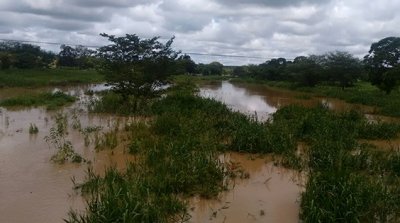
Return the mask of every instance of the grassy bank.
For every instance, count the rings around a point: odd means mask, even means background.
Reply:
[[[86,181],[75,185],[85,196],[88,205],[85,213],[70,212],[68,222],[181,222],[189,219],[187,205],[184,198],[196,195],[208,198],[215,198],[220,192],[229,188],[231,177],[245,177],[242,172],[220,161],[219,156],[227,151],[250,153],[279,155],[275,163],[305,172],[308,180],[301,198],[301,217],[304,222],[394,222],[399,221],[400,205],[400,192],[397,186],[400,181],[400,156],[398,150],[384,151],[371,145],[358,143],[360,140],[379,139],[389,140],[397,137],[400,128],[398,124],[371,123],[361,114],[355,111],[336,113],[322,106],[311,108],[296,106],[290,106],[279,109],[269,122],[261,123],[240,113],[229,110],[226,105],[214,100],[201,98],[193,95],[194,89],[188,83],[171,88],[167,96],[151,102],[148,106],[148,118],[129,123],[120,131],[129,141],[126,152],[134,155],[136,159],[125,171],[118,171],[114,168],[107,169],[105,174],[98,174],[89,169]],[[297,143],[305,144],[306,148],[301,151],[297,150]],[[110,104],[113,100],[105,99],[102,103]]]
[[[46,92],[48,93],[43,93],[35,95],[28,95],[20,96],[3,100],[0,101],[0,106],[9,107],[15,107],[30,106],[34,107],[41,106],[45,106],[47,109],[52,110],[71,103],[75,101],[77,99],[74,97],[66,94],[62,92],[58,92],[52,93]]]
[[[29,87],[52,86],[61,86],[66,85],[87,83],[100,82],[104,81],[104,77],[94,70],[85,70],[73,69],[59,68],[57,69],[18,69],[0,70],[0,87]]]

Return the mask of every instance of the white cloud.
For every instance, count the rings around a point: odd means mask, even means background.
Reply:
[[[362,0],[272,0],[268,1],[262,0],[0,0],[0,38],[22,39],[40,41],[73,43],[88,45],[101,45],[107,42],[97,34],[104,32],[117,35],[128,33],[135,33],[144,38],[160,35],[164,40],[176,35],[174,47],[185,52],[242,55],[267,58],[276,57],[294,58],[299,55],[318,54],[333,50],[343,50],[348,51],[360,57],[367,53],[371,43],[388,36],[400,36],[400,30],[396,28],[400,22],[400,16],[397,11],[400,7],[400,1],[394,0],[366,1]],[[199,62],[208,62],[216,60],[229,64],[258,63],[263,60],[251,59],[225,58],[206,56],[192,56]],[[59,46],[41,45],[54,50]]]

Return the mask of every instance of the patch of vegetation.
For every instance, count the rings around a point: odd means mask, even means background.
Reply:
[[[338,222],[342,221],[359,222],[397,222],[400,209],[399,200],[399,191],[395,185],[399,182],[400,178],[396,177],[396,157],[394,152],[378,150],[375,147],[359,143],[357,139],[391,139],[397,137],[399,130],[399,125],[382,123],[371,123],[361,114],[353,111],[337,114],[322,106],[310,109],[297,106],[289,106],[279,110],[274,114],[272,125],[283,123],[289,127],[289,134],[296,138],[296,141],[306,142],[308,146],[304,155],[297,158],[303,169],[307,170],[308,182],[301,199],[301,218],[306,222]],[[286,153],[284,159],[293,158],[294,154],[290,156]]]
[[[100,141],[99,136],[98,137],[99,131],[103,128],[100,126],[88,126],[84,128],[80,128],[79,131],[83,136],[84,138],[84,142],[85,146],[89,146],[92,141],[95,141],[96,143],[95,148],[99,147],[100,143],[98,142]],[[98,140],[94,140],[92,135],[95,134],[95,139],[97,139]]]
[[[65,138],[68,134],[67,127],[68,129],[68,123],[67,116],[60,113],[55,116],[55,126],[50,129],[50,134],[44,138],[46,142],[54,148],[58,152],[51,157],[51,161],[61,164],[67,161],[79,163],[85,160],[79,155],[73,149],[72,143]]]
[[[52,86],[62,86],[74,84],[95,83],[103,82],[105,77],[94,70],[66,69],[68,68],[50,69],[44,69],[36,68],[34,69],[16,69],[0,70],[0,87],[29,87]]]
[[[37,134],[39,131],[38,126],[37,128],[36,124],[32,124],[31,122],[29,129],[29,134],[33,135],[31,134]]]
[[[176,195],[165,194],[163,190],[159,192],[153,187],[160,185],[164,182],[162,178],[152,178],[145,175],[149,172],[140,173],[136,166],[130,165],[123,174],[114,168],[108,169],[104,177],[100,177],[89,170],[86,183],[78,186],[86,195],[88,202],[87,214],[82,215],[76,212],[69,212],[69,218],[65,221],[69,223],[86,222],[96,222],[100,223],[104,222],[183,222],[188,218],[186,206]]]
[[[134,114],[139,115],[144,115],[149,114],[150,110],[150,103],[155,100],[144,97],[128,96],[126,98],[114,92],[109,91],[102,94],[100,99],[95,99],[90,102],[88,106],[88,111],[95,113],[110,113],[124,115],[130,115]]]
[[[43,93],[36,95],[28,95],[20,96],[13,98],[11,98],[0,101],[0,106],[8,107],[27,106],[44,106],[49,110],[53,110],[65,105],[69,104],[75,101],[77,99],[74,97],[59,91],[52,93]]]

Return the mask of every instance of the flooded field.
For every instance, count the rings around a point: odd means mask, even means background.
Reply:
[[[221,194],[219,200],[208,200],[195,198],[191,201],[192,213],[192,218],[190,222],[230,222],[234,223],[245,222],[298,222],[299,216],[299,193],[301,192],[304,178],[295,171],[288,170],[281,167],[275,166],[273,161],[267,157],[262,158],[254,155],[246,155],[235,153],[230,153],[223,156],[225,160],[236,162],[249,174],[249,179],[240,179],[235,181],[232,190]]]
[[[0,107],[0,222],[62,222],[70,208],[77,209],[82,209],[84,205],[80,195],[73,190],[72,178],[79,182],[83,180],[86,170],[91,165],[96,172],[102,172],[106,166],[115,165],[122,169],[128,161],[133,160],[132,156],[125,154],[123,146],[117,147],[114,151],[107,150],[96,152],[92,145],[86,146],[84,136],[76,130],[70,127],[68,137],[77,153],[81,154],[88,162],[77,164],[55,164],[50,161],[51,156],[55,153],[55,149],[48,145],[44,139],[49,133],[50,129],[54,124],[54,116],[58,111],[48,111],[42,108],[5,109]],[[223,154],[222,160],[234,162],[241,166],[248,175],[245,179],[236,179],[230,190],[221,194],[217,200],[209,200],[194,198],[189,201],[192,218],[189,222],[298,222],[299,206],[299,196],[303,189],[304,182],[297,172],[275,166],[269,157],[259,157],[252,155],[233,153]],[[259,120],[265,120],[280,107],[293,103],[311,106],[320,103],[324,103],[334,110],[343,111],[351,108],[360,109],[365,113],[372,113],[373,108],[365,106],[349,104],[339,100],[323,98],[316,98],[302,99],[299,94],[287,91],[277,90],[255,85],[223,83],[218,84],[201,86],[200,94],[205,97],[211,97],[224,102],[234,110],[238,110],[251,115],[256,114]],[[59,89],[73,95],[78,96],[79,100],[61,111],[71,117],[76,113],[82,126],[101,126],[103,132],[115,127],[116,123],[124,123],[132,121],[132,119],[105,115],[94,115],[87,112],[85,104],[90,96],[83,94],[88,90],[98,91],[104,89],[104,85],[88,85],[90,86],[69,87]],[[23,94],[30,94],[34,91],[55,90],[50,88],[38,90],[12,89],[0,89],[0,99]],[[39,133],[34,135],[29,134],[28,128],[31,123],[35,124],[39,129]],[[400,145],[399,141],[389,142],[395,147]],[[378,119],[371,115],[369,119]]]

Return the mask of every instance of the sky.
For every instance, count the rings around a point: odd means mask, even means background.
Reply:
[[[245,56],[250,58],[190,55],[197,62],[208,63],[212,61],[219,61],[226,65],[258,64],[272,58],[283,57],[287,59],[338,50],[349,52],[361,58],[367,53],[372,43],[389,36],[400,36],[400,0],[381,0],[377,1],[367,0],[0,0],[0,39],[10,39],[51,42],[98,46],[109,44],[99,33],[106,33],[118,36],[128,34],[136,34],[142,38],[160,37],[163,42],[175,35],[173,48],[188,53],[236,55]],[[58,51],[59,45],[40,44],[43,48]]]

